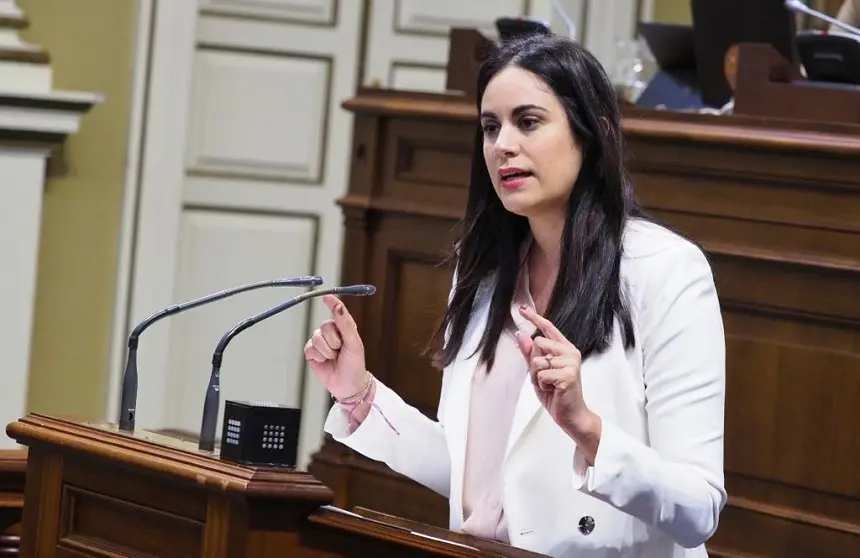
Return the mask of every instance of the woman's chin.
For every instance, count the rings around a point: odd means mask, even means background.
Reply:
[[[503,207],[509,212],[524,217],[528,217],[535,209],[535,204],[523,196],[513,195],[503,195],[501,199]]]

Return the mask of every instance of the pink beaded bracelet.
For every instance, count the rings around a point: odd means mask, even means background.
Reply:
[[[338,404],[348,410],[347,420],[350,426],[350,434],[361,424],[354,419],[354,413],[359,406],[365,403],[370,402],[372,408],[376,409],[388,425],[399,436],[399,432],[387,418],[377,404],[373,401],[375,393],[376,382],[374,377],[368,372],[370,378],[365,388],[359,394],[344,401],[337,400]]]

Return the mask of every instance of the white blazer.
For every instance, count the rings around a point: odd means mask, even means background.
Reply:
[[[631,220],[625,232],[621,275],[628,289],[637,342],[633,350],[624,350],[617,323],[613,342],[605,352],[584,361],[581,371],[584,400],[602,419],[602,434],[594,465],[589,468],[571,440],[541,407],[528,377],[523,383],[503,464],[503,503],[511,544],[558,558],[698,558],[707,556],[703,543],[714,533],[727,496],[724,488],[723,450],[725,373],[725,340],[719,304],[710,266],[699,248],[658,225]],[[374,409],[354,433],[348,435],[345,409],[333,406],[324,428],[338,441],[449,498],[451,530],[459,530],[463,523],[462,497],[472,375],[477,367],[477,357],[470,357],[487,323],[493,280],[477,295],[463,347],[456,361],[444,370],[437,422],[426,417],[382,383],[378,383]]]

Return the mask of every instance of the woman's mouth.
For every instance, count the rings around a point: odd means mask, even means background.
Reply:
[[[515,168],[507,168],[499,170],[500,182],[500,187],[507,189],[516,189],[521,187],[525,184],[526,180],[532,176],[532,173],[523,169]]]

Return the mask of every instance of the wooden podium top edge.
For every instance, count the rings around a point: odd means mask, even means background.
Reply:
[[[463,533],[450,531],[446,529],[359,507],[350,511],[330,506],[323,506],[308,518],[313,523],[330,528],[378,539],[390,541],[402,545],[424,550],[431,549],[434,553],[442,556],[472,558],[488,556],[510,558],[548,558],[544,555],[501,543],[482,539]]]
[[[860,126],[852,124],[840,124],[736,115],[716,115],[685,112],[622,107],[622,125],[628,138],[688,140],[714,144],[721,144],[747,148],[763,148],[823,152],[856,156],[860,154]],[[343,108],[357,114],[362,114],[471,123],[477,121],[477,110],[472,100],[457,92],[434,93],[363,87],[352,97],[342,103]]]
[[[118,427],[112,423],[63,418],[34,413],[7,425],[6,432],[10,437],[31,448],[46,448],[57,451],[82,453],[121,465],[163,474],[205,488],[251,496],[284,498],[306,500],[322,505],[330,503],[334,496],[327,487],[308,473],[286,468],[254,467],[220,460],[217,454],[199,451],[196,444],[161,434],[140,430],[132,434],[119,431]]]
[[[425,535],[419,531],[413,531],[396,525],[388,524],[354,514],[345,510],[322,508],[309,517],[310,522],[329,528],[390,542],[424,551],[430,550],[434,555],[444,556],[454,558],[475,558],[489,555],[480,549],[439,537],[432,537]],[[502,556],[494,553],[490,556]]]

